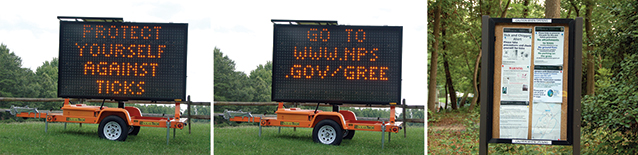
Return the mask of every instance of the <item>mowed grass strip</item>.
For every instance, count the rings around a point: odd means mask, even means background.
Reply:
[[[384,149],[381,148],[381,132],[357,131],[352,140],[348,140],[344,139],[339,146],[327,145],[313,142],[312,137],[312,128],[297,128],[295,132],[292,128],[281,128],[281,133],[278,133],[278,127],[262,127],[262,136],[259,138],[259,126],[241,126],[239,127],[226,127],[214,129],[214,154],[424,154],[424,127],[408,127],[407,134],[407,138],[403,138],[403,131],[397,134],[392,134],[391,142],[388,142],[388,133],[385,133],[385,140]]]
[[[75,123],[68,123],[66,129],[64,129],[64,123],[49,123],[48,128],[48,132],[45,133],[45,122],[27,122],[25,123],[0,123],[0,154],[210,154],[210,124],[206,123],[193,123],[190,135],[187,127],[181,130],[177,129],[175,138],[173,138],[173,129],[170,130],[170,138],[169,145],[166,144],[166,128],[141,127],[139,134],[136,136],[129,135],[125,142],[113,141],[99,138],[98,133],[98,124],[82,124],[82,127]]]

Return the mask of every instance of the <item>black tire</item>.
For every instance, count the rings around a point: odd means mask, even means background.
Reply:
[[[344,130],[344,134],[343,138],[344,137],[343,139],[352,139],[355,133],[355,130]]]
[[[139,132],[141,127],[139,126],[130,126],[129,129],[129,133],[127,134],[132,135],[138,135]]]
[[[104,138],[110,140],[125,141],[128,135],[129,127],[123,119],[118,116],[117,116],[111,115],[113,116],[108,116],[101,121],[98,129],[98,133],[100,138]],[[107,132],[104,131],[106,130]]]
[[[314,142],[331,145],[340,145],[341,142],[343,138],[343,132],[341,126],[334,121],[329,119],[325,119],[316,124],[314,128],[313,129],[313,133],[312,137]]]

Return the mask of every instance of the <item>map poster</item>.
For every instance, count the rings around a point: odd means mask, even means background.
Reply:
[[[533,94],[532,123],[532,130],[531,139],[560,140],[561,111],[563,92],[562,93],[563,79],[563,70],[562,66],[556,66],[536,65],[534,68],[533,85],[534,83]]]
[[[534,49],[534,65],[562,65],[563,63],[564,37],[565,39],[564,32],[564,26],[536,26],[534,36],[535,40]]]
[[[563,79],[563,73],[562,66],[544,66],[538,65],[534,67],[534,72],[533,81],[534,85],[533,92],[533,102],[562,102],[563,92],[562,93]]]
[[[532,121],[532,131],[531,138],[534,139],[557,140],[560,140],[561,118],[561,103],[539,102],[533,102]]]
[[[523,139],[527,139],[528,134],[529,112],[529,102],[527,101],[525,102],[501,102],[500,108],[499,125],[500,134],[499,138]]]

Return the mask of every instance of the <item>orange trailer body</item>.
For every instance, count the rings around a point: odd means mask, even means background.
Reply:
[[[124,119],[129,126],[134,126],[155,127],[166,128],[168,123],[170,123],[169,128],[183,129],[186,124],[187,118],[179,118],[179,102],[176,107],[176,114],[174,118],[162,117],[143,117],[139,108],[128,106],[123,109],[121,108],[114,108],[95,106],[88,106],[85,104],[69,104],[67,99],[65,99],[65,104],[61,109],[63,113],[43,113],[23,112],[16,114],[16,117],[42,118],[46,118],[48,122],[84,123],[91,124],[99,124],[105,117],[113,115],[119,116],[120,118]]]
[[[331,119],[339,124],[343,130],[349,130],[374,131],[383,132],[382,128],[385,124],[385,132],[389,132],[398,133],[401,128],[402,122],[396,122],[393,116],[395,109],[393,105],[391,108],[390,122],[371,121],[357,120],[355,115],[353,112],[346,110],[341,110],[338,112],[327,112],[319,110],[315,111],[316,110],[304,110],[297,108],[283,108],[282,103],[280,103],[278,110],[276,111],[277,117],[255,117],[237,116],[229,118],[230,121],[241,122],[260,122],[261,126],[297,127],[308,128],[313,128],[319,121],[327,119]]]
[[[140,127],[150,127],[167,128],[167,145],[170,133],[169,128],[178,129],[183,129],[187,124],[188,118],[180,118],[180,113],[179,102],[176,102],[174,117],[144,117],[138,108],[129,106],[124,107],[122,102],[121,108],[112,108],[101,106],[88,106],[85,104],[69,104],[69,99],[65,99],[63,107],[61,107],[62,113],[50,113],[40,112],[33,108],[26,108],[16,107],[16,109],[27,109],[27,112],[15,110],[15,117],[45,118],[45,133],[47,130],[49,122],[80,123],[95,124],[99,124],[98,134],[101,138],[105,138],[111,140],[125,141],[128,136],[126,135],[137,135],[140,130]]]

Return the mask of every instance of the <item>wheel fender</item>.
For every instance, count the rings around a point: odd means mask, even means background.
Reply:
[[[311,127],[313,127],[320,121],[326,119],[331,119],[338,123],[342,127],[340,128],[345,129],[346,125],[345,120],[342,114],[335,112],[320,112],[316,114],[315,114],[314,118],[313,116]]]
[[[141,117],[142,115],[142,114],[139,108],[130,106],[128,106],[124,108],[126,109],[126,110],[129,114],[129,116],[136,116]]]
[[[339,113],[342,114],[343,118],[346,120],[357,120],[355,113],[351,111],[347,110],[340,110]]]
[[[133,122],[128,111],[124,109],[116,108],[106,108],[108,109],[104,109],[99,113],[98,118],[98,122],[95,123],[100,123],[102,120],[108,116],[112,115],[116,115],[124,119],[128,125],[133,125]]]

